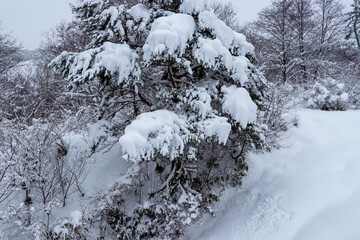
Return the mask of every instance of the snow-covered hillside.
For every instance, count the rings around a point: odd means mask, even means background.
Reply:
[[[191,228],[184,239],[199,240],[238,240],[242,239],[251,240],[258,240],[262,239],[271,240],[351,240],[360,239],[360,115],[360,111],[334,112],[328,112],[308,110],[300,110],[299,115],[299,127],[291,130],[290,135],[284,142],[289,147],[261,155],[251,155],[250,171],[242,189],[238,191],[230,191],[224,195],[216,209],[216,218],[209,217]]]

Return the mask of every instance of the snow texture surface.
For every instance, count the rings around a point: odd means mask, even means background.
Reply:
[[[70,79],[76,83],[81,83],[88,79],[93,79],[98,75],[105,71],[108,74],[118,74],[118,83],[123,83],[121,82],[126,81],[131,77],[138,78],[140,74],[136,61],[138,59],[138,55],[132,51],[127,44],[116,44],[109,42],[105,42],[101,47],[85,51],[71,58],[72,63],[68,75],[68,79]],[[64,52],[52,61],[57,62],[59,61],[69,54],[68,52]],[[70,65],[70,62],[66,63]]]
[[[208,0],[195,0],[197,1],[191,0],[183,0],[183,1],[180,7],[180,12],[188,14],[197,13],[210,9],[210,1]]]
[[[144,113],[138,116],[131,124],[126,127],[124,135],[119,140],[121,147],[125,154],[125,158],[131,160],[137,161],[141,158],[149,159],[153,157],[156,151],[159,151],[161,155],[169,157],[172,160],[183,153],[184,145],[184,135],[186,135],[186,125],[185,121],[179,118],[175,113],[165,110],[158,110],[153,112]]]
[[[227,144],[226,143],[227,141],[231,130],[231,126],[228,122],[228,119],[224,117],[216,117],[208,119],[207,119],[201,122],[199,123],[201,123],[203,127],[203,131],[206,137],[210,137],[215,136],[217,137],[219,143]]]
[[[334,112],[326,112],[311,110],[301,110],[299,127],[291,130],[291,134],[283,143],[289,147],[261,155],[252,155],[250,161],[250,171],[241,190],[230,190],[222,198],[215,210],[216,218],[208,217],[201,222],[193,226],[183,239],[200,240],[237,240],[241,239],[252,240],[318,240],[322,239],[331,240],[355,240],[360,239],[360,163],[359,159],[360,153],[360,111]]]
[[[144,50],[144,60],[149,61],[153,57],[161,56],[165,54],[170,57],[174,55],[181,56],[185,51],[187,44],[187,42],[191,40],[195,31],[195,22],[192,16],[185,14],[173,14],[173,15],[157,18],[152,25],[150,33],[143,48]]]
[[[238,122],[239,122],[241,127],[244,128],[250,123],[256,123],[257,108],[256,104],[252,100],[249,94],[245,88],[237,88],[233,85],[234,86],[227,87],[223,86],[221,90],[224,94],[222,109],[225,112],[231,115],[232,118]]]
[[[139,23],[138,29],[136,30],[140,31],[144,31],[149,23],[150,21],[151,16],[151,12],[150,10],[146,8],[146,6],[142,4],[138,4],[134,6],[128,11],[128,13],[131,17],[132,15],[133,21],[128,19],[127,24],[127,25],[131,30],[131,27],[134,27],[134,21],[138,23]]]
[[[138,4],[134,6],[129,10],[129,14],[133,17],[135,21],[140,21],[142,20],[149,21],[150,15],[151,14],[150,10],[147,9],[145,5],[141,4]]]
[[[135,68],[135,61],[137,58],[137,54],[132,52],[132,51],[127,44],[115,44],[108,42],[103,44],[103,51],[98,54],[95,60],[94,68],[99,70],[100,72],[103,67],[107,70],[112,74],[117,73],[119,74],[118,82],[120,83],[127,80],[132,73],[134,72]]]
[[[221,41],[225,47],[232,50],[232,52],[237,53],[243,56],[247,53],[255,51],[253,45],[247,42],[245,36],[242,34],[234,31],[229,27],[222,21],[218,19],[214,12],[210,11],[204,11],[199,14],[199,20],[200,28],[205,29],[211,31],[213,35]]]
[[[249,53],[252,54],[254,50],[254,46],[247,42],[245,36],[232,30],[211,11],[203,11],[198,15],[200,29],[210,31],[214,37],[214,39],[210,39],[198,38],[198,48],[194,50],[194,55],[197,60],[208,67],[217,69],[221,67],[228,71],[233,79],[240,84],[243,85],[248,81],[247,72],[248,66],[251,66],[251,62],[244,56]]]

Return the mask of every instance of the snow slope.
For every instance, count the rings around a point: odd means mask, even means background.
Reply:
[[[217,217],[207,217],[188,231],[184,239],[193,240],[258,240],[262,239],[271,240],[356,240],[360,239],[360,111],[334,112],[326,112],[310,110],[301,110],[298,115],[300,119],[299,127],[291,130],[290,135],[284,142],[289,147],[261,155],[251,155],[250,160],[250,171],[242,189],[238,191],[232,190],[226,193],[215,210]]]

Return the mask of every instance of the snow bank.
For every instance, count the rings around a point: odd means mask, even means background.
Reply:
[[[246,89],[242,88],[236,88],[236,86],[232,86],[228,87],[223,86],[221,89],[224,95],[222,109],[224,112],[229,114],[235,121],[239,122],[242,128],[246,128],[249,123],[255,123],[257,115],[257,106],[252,100],[249,94]]]
[[[193,226],[183,239],[210,240],[236,240],[240,239],[253,240],[318,240],[322,239],[331,240],[357,240],[360,236],[360,204],[360,163],[359,159],[360,153],[360,111],[334,112],[329,112],[309,110],[302,110],[299,114],[299,127],[291,130],[291,135],[282,143],[290,147],[259,155],[251,154],[250,159],[249,174],[245,179],[241,191],[229,190],[214,209],[217,217],[208,217],[202,223],[198,223]]]
[[[185,14],[173,14],[173,15],[157,18],[152,25],[150,33],[143,48],[144,52],[144,61],[150,61],[152,57],[155,57],[165,55],[169,57],[180,56],[184,53],[187,45],[187,42],[191,40],[195,31],[195,22],[192,16]]]

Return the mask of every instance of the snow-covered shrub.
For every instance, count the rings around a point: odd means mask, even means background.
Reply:
[[[296,86],[289,84],[280,84],[270,83],[267,100],[265,102],[265,109],[261,118],[263,122],[267,127],[266,135],[268,144],[274,147],[279,147],[279,138],[281,133],[285,132],[288,128],[297,124],[295,109],[301,102],[299,98],[300,94],[300,90],[296,88]]]
[[[348,98],[349,103],[353,109],[360,109],[360,87],[359,80],[357,77],[359,73],[354,71],[355,76],[348,76],[345,82],[345,86],[344,91],[348,93],[349,95],[349,100]]]
[[[69,219],[58,220],[58,224],[54,224],[56,225],[52,228],[51,234],[50,232],[51,239],[56,240],[58,240],[87,239],[91,238],[90,234],[88,230],[89,226],[88,227],[89,220],[84,217],[82,212],[78,211],[73,211],[71,214],[71,218]]]
[[[187,226],[196,220],[200,215],[200,203],[199,194],[185,193],[179,197],[178,203],[174,203],[171,199],[164,199],[161,205],[152,202],[144,203],[144,205],[136,207],[132,215],[127,214],[119,209],[121,208],[114,209],[108,212],[108,218],[109,224],[117,234],[117,238],[124,239],[143,239],[161,236],[164,239],[176,239],[183,233],[185,225]]]
[[[63,74],[73,90],[91,83],[99,86],[98,121],[92,125],[102,133],[92,131],[97,138],[93,150],[98,149],[96,142],[113,142],[112,146],[121,146],[124,158],[132,164],[127,175],[104,194],[100,194],[94,217],[99,224],[107,224],[109,233],[119,239],[140,239],[154,237],[174,239],[180,234],[182,229],[198,218],[201,212],[209,211],[209,203],[216,200],[226,186],[239,186],[247,168],[244,160],[247,151],[267,149],[265,136],[266,126],[258,121],[258,116],[262,116],[267,87],[267,82],[254,66],[253,46],[247,42],[244,36],[234,31],[215,16],[208,1],[176,0],[165,0],[145,1],[130,8],[112,1],[87,0],[73,8],[76,15],[85,25],[85,30],[92,40],[87,50],[80,52],[64,52],[49,64]]]
[[[10,121],[6,124],[9,128],[0,132],[0,137],[2,140],[0,147],[0,167],[5,167],[0,169],[0,204],[7,199],[11,204],[0,217],[0,224],[6,226],[11,226],[4,232],[10,236],[21,234],[26,235],[30,239],[48,239],[49,237],[53,211],[65,206],[67,198],[74,192],[81,191],[81,185],[84,178],[87,156],[86,145],[79,135],[66,133],[67,128],[66,124],[62,125],[56,125],[45,120],[33,119],[31,127],[25,124],[16,124]]]
[[[305,99],[307,107],[313,109],[317,109],[329,111],[343,111],[349,109],[349,94],[345,90],[345,84],[339,82],[334,79],[329,78],[319,80],[312,85],[306,94]]]

